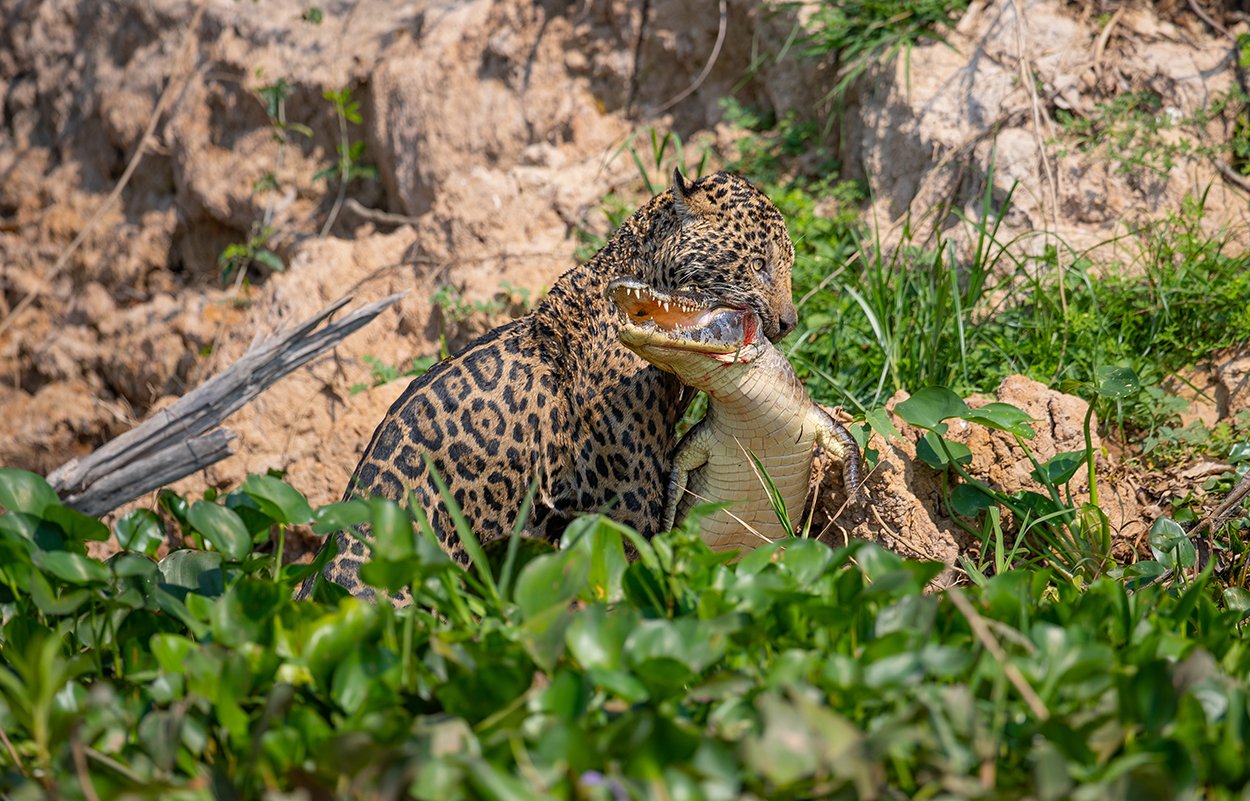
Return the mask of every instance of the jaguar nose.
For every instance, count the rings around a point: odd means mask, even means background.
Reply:
[[[789,306],[782,314],[779,320],[779,332],[778,339],[783,338],[794,330],[797,326],[798,319],[797,316],[797,311],[793,306]]]

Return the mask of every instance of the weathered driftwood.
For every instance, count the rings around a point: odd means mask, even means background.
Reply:
[[[398,293],[374,302],[318,330],[313,330],[351,300],[351,296],[340,299],[300,325],[253,344],[239,360],[168,407],[157,412],[135,428],[119,436],[87,456],[67,462],[47,476],[65,504],[87,514],[100,515],[157,488],[181,478],[229,456],[234,433],[217,427],[223,420],[277,381],[358,330],[407,293]]]

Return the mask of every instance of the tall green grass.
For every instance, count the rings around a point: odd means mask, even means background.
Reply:
[[[1205,196],[1188,198],[1174,214],[1082,251],[1052,247],[1029,256],[1026,239],[1006,239],[1000,225],[1006,208],[995,209],[987,198],[976,218],[964,220],[966,247],[958,248],[942,235],[904,229],[900,242],[889,247],[871,227],[856,223],[853,187],[798,181],[767,188],[790,224],[797,251],[794,278],[801,328],[787,347],[816,399],[870,409],[898,390],[939,384],[966,393],[991,390],[1008,374],[1020,373],[1052,386],[1091,381],[1101,367],[1126,367],[1152,385],[1221,349],[1250,342],[1250,261],[1227,229],[1212,234],[1204,230]],[[1160,406],[1156,394],[1104,403],[1099,416],[1153,430],[1174,410]]]

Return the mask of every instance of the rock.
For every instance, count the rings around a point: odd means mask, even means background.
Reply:
[[[970,219],[980,219],[987,180],[992,182],[993,214],[1002,214],[1001,204],[1015,181],[1020,181],[999,235],[1002,242],[1024,232],[1048,230],[1077,252],[1112,239],[1141,222],[1180,209],[1184,196],[1207,193],[1205,227],[1212,232],[1225,223],[1250,221],[1245,202],[1195,145],[1227,140],[1227,119],[1196,120],[1205,105],[1236,87],[1236,72],[1225,41],[1201,27],[1180,32],[1147,5],[1124,6],[1102,52],[1097,46],[1106,18],[1074,18],[1070,5],[1056,0],[1012,2],[973,3],[945,42],[922,44],[861,80],[849,97],[840,155],[847,168],[868,184],[879,219],[897,224],[912,210],[919,216],[950,202]],[[1102,127],[1128,126],[1136,138],[1091,150],[1065,133],[1051,108],[1065,109]],[[1099,107],[1133,92],[1161,98],[1157,136],[1146,122],[1101,120]],[[1020,82],[1022,57],[1036,77],[1037,96]],[[936,221],[959,243],[967,235],[953,218]],[[1042,248],[1049,240],[1033,236],[1032,247]],[[1184,132],[1175,122],[1193,117]]]

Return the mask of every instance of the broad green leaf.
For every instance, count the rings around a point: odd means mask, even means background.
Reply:
[[[640,703],[648,699],[649,693],[646,686],[631,673],[624,670],[589,669],[586,677],[594,684],[599,686],[629,703]]]
[[[994,505],[995,500],[976,486],[964,483],[960,483],[953,487],[950,499],[951,507],[958,515],[968,518],[974,518],[982,512]]]
[[[1005,431],[1027,439],[1033,438],[1036,433],[1031,424],[1037,421],[1020,409],[1009,404],[994,402],[975,409],[971,409],[961,416],[967,421],[977,423],[992,429]]]
[[[188,520],[192,527],[201,534],[213,545],[215,549],[232,560],[241,561],[250,555],[252,547],[251,537],[239,516],[233,510],[205,501],[197,501],[189,507]]]
[[[626,639],[638,623],[637,613],[627,605],[611,609],[599,604],[594,604],[579,611],[571,622],[566,633],[566,641],[572,655],[585,670],[620,670],[623,666],[623,650]]]
[[[729,634],[737,628],[737,621],[731,617],[712,620],[700,620],[693,618],[682,618],[675,621],[663,620],[644,620],[635,627],[624,644],[624,654],[629,663],[638,666],[650,660],[666,658],[677,662],[696,674],[720,659],[727,647]]]
[[[283,272],[285,269],[285,264],[277,254],[267,249],[262,248],[257,250],[254,254],[254,260],[260,264],[275,272]]]
[[[623,596],[622,581],[624,573],[629,564],[624,551],[623,539],[618,524],[605,517],[596,515],[580,518],[569,525],[562,537],[562,546],[568,549],[580,551],[589,566],[588,576],[578,595],[585,601],[617,601]]]
[[[418,584],[427,577],[457,568],[444,551],[424,538],[416,538],[416,554],[398,559],[388,559],[375,557],[361,566],[360,574],[363,581],[371,586],[392,591],[398,591],[410,585]]]
[[[399,560],[413,556],[416,552],[416,540],[410,515],[402,506],[388,499],[382,498],[373,498],[369,501],[371,508],[371,515],[370,519],[375,555],[384,559]]]
[[[1040,470],[1036,469],[1031,472],[1032,478],[1040,484],[1057,486],[1066,483],[1086,462],[1086,451],[1060,452],[1042,465]]]
[[[970,410],[962,398],[945,387],[928,387],[920,390],[895,407],[895,413],[909,424],[932,431],[936,429],[944,420],[966,416]]]
[[[273,619],[283,605],[289,601],[290,593],[287,588],[277,583],[244,577],[230,586],[223,597],[214,604],[210,620],[214,641],[236,647],[250,642],[266,646],[272,641]]]
[[[528,616],[521,625],[521,641],[529,655],[540,668],[548,672],[552,671],[565,650],[565,634],[573,615],[567,605],[555,605]]]
[[[256,502],[264,513],[274,520],[283,524],[292,525],[308,523],[313,519],[312,509],[303,495],[285,482],[268,475],[251,474],[243,481],[242,490]]]
[[[43,515],[44,519],[59,526],[68,539],[75,541],[106,541],[109,537],[109,529],[97,519],[89,516],[69,507],[58,505],[49,505],[45,510]]]
[[[43,478],[33,473],[13,468],[0,468],[0,507],[8,510],[27,513],[36,516],[43,516],[46,508],[53,505],[60,505],[60,499],[49,483]]]
[[[68,583],[77,584],[105,583],[112,577],[107,567],[100,562],[80,554],[66,551],[56,551],[50,552],[38,551],[33,554],[33,563],[46,572]]]
[[[1250,614],[1250,592],[1241,587],[1227,587],[1223,593],[1223,598],[1226,608],[1236,613],[1237,620],[1241,620]]]
[[[928,431],[917,443],[916,447],[917,457],[933,468],[939,470],[944,468],[951,462],[947,455],[948,450],[955,463],[966,464],[971,462],[971,451],[966,445],[946,439],[932,431]],[[944,442],[947,449],[941,448]]]
[[[348,501],[333,503],[320,507],[315,511],[312,529],[314,533],[323,534],[332,533],[370,522],[372,515],[372,510],[368,502],[362,499],[354,499]]]
[[[1167,517],[1159,517],[1150,529],[1149,542],[1154,558],[1166,568],[1178,568],[1182,569],[1192,567],[1196,562],[1196,550],[1189,536],[1179,524]]]
[[[184,497],[168,489],[161,489],[157,495],[158,504],[185,528],[190,526],[188,519],[190,506]]]
[[[1110,366],[1100,367],[1096,372],[1095,391],[1099,396],[1109,399],[1121,399],[1129,397],[1141,389],[1140,379],[1132,369],[1126,367]]]
[[[888,442],[896,440],[901,436],[893,424],[890,414],[883,408],[869,410],[865,415],[865,420],[870,426],[872,431],[880,436]],[[866,437],[864,442],[859,443],[861,448],[866,447]]]
[[[373,636],[380,622],[381,614],[374,604],[362,602],[354,598],[344,599],[336,611],[317,620],[309,631],[303,653],[305,662],[317,681],[325,681],[334,667],[363,641]]]
[[[120,577],[138,577],[142,578],[153,577],[159,574],[159,566],[154,560],[134,553],[120,552],[115,554],[107,560],[106,564],[113,573]]]
[[[567,550],[537,557],[524,566],[518,577],[514,597],[523,618],[529,618],[554,606],[565,605],[575,597],[586,585],[590,570],[589,560],[584,552],[577,550]]]
[[[114,533],[119,544],[126,550],[141,552],[150,556],[155,555],[165,538],[165,533],[159,517],[152,510],[136,509],[119,518],[114,526]]]
[[[80,589],[63,592],[59,595],[54,592],[49,581],[41,571],[32,571],[29,576],[29,590],[36,607],[46,615],[66,616],[75,613],[92,595],[92,591],[85,589]]]
[[[823,576],[832,561],[833,554],[827,545],[814,539],[793,539],[785,542],[780,561],[785,570],[794,576],[795,583],[800,587],[805,587]]]
[[[151,636],[150,645],[152,653],[162,670],[168,673],[177,674],[184,674],[189,655],[199,647],[195,642],[183,636],[170,633],[161,633]]]
[[[222,570],[223,558],[220,553],[190,549],[180,549],[172,552],[159,562],[158,566],[165,583],[179,588],[210,597],[216,597],[224,593],[224,576]]]
[[[43,519],[30,514],[12,511],[0,513],[0,533],[7,534],[12,540],[23,540],[31,544],[39,542],[38,534]],[[55,548],[49,548],[41,543],[41,546],[48,550]]]

